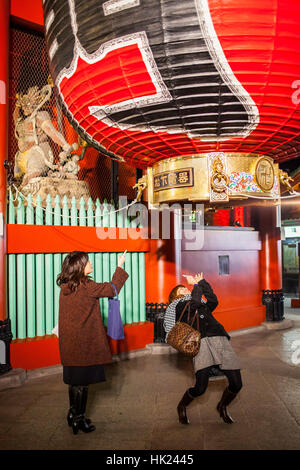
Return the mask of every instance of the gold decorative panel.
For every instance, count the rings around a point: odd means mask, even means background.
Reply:
[[[165,202],[188,201],[198,201],[216,203],[223,203],[232,200],[245,199],[252,196],[278,198],[280,194],[279,189],[279,168],[270,157],[248,153],[236,153],[212,152],[190,156],[184,156],[162,160],[147,169],[147,181],[148,199],[150,204],[157,204]]]

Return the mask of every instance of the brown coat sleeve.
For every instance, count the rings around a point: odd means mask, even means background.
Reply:
[[[106,297],[115,297],[115,291],[113,287],[112,282],[116,287],[118,294],[122,287],[129,276],[127,272],[123,268],[117,267],[113,276],[111,282],[107,282],[99,283],[91,281],[87,284],[87,291],[88,295],[95,298]]]

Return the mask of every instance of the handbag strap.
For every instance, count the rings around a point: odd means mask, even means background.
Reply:
[[[188,301],[185,306],[181,314],[180,315],[179,319],[176,321],[180,322],[181,318],[182,318],[187,307],[189,308],[188,311],[188,317],[187,322],[192,328],[195,318],[197,318],[197,329],[199,332],[199,319],[198,310],[196,310],[192,320],[191,324],[189,323],[190,321],[190,301]]]
[[[113,297],[118,299],[118,294],[115,284],[111,282],[112,286],[114,287],[115,293],[115,297]]]
[[[192,327],[194,322],[195,318],[197,318],[197,329],[199,332],[199,319],[198,310],[196,310],[196,311],[193,318],[192,322],[190,326]]]
[[[190,301],[187,301],[187,302],[183,310],[180,315],[179,319],[176,321],[179,321],[180,323],[181,318],[182,318],[187,307],[190,305]],[[190,310],[189,308],[189,312],[190,314]]]

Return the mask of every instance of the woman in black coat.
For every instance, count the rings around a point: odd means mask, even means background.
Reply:
[[[226,408],[236,396],[242,387],[239,359],[229,343],[230,337],[222,325],[216,320],[212,314],[218,304],[218,300],[209,283],[203,277],[202,273],[195,276],[187,276],[187,282],[193,285],[192,293],[182,285],[176,286],[171,292],[169,298],[169,304],[165,314],[164,323],[165,330],[168,333],[179,318],[188,301],[190,304],[190,318],[192,318],[197,309],[199,322],[199,330],[201,334],[201,343],[199,352],[193,359],[196,381],[194,387],[187,389],[177,407],[180,424],[189,424],[186,412],[186,407],[197,397],[205,393],[208,385],[209,377],[211,368],[218,366],[226,376],[228,380],[228,385],[225,389],[217,408],[221,418],[227,423],[234,423]],[[181,320],[187,322],[188,312],[188,306]],[[192,327],[197,328],[197,321],[195,321]]]

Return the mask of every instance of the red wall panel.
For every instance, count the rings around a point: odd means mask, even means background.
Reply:
[[[39,26],[44,26],[43,13],[43,9],[42,0],[10,0],[10,14],[15,17],[29,23],[38,25]]]

